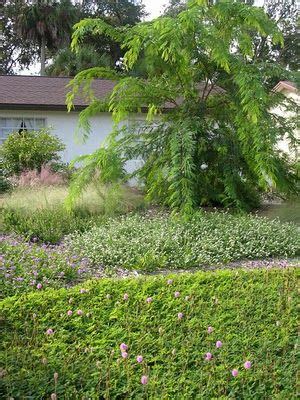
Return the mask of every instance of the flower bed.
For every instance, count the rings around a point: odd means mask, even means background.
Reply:
[[[219,212],[203,213],[195,214],[192,220],[186,221],[165,216],[151,218],[135,215],[112,219],[100,226],[94,227],[85,233],[72,235],[68,241],[68,245],[74,252],[82,257],[88,257],[92,263],[104,265],[108,267],[122,267],[128,269],[146,270],[169,269],[185,269],[197,267],[219,265],[242,259],[256,259],[281,256],[286,257],[292,257],[300,253],[300,236],[296,226],[289,224],[282,224],[277,220],[271,221],[263,218],[246,215],[234,215]]]

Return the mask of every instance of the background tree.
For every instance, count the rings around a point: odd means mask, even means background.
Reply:
[[[77,53],[73,52],[70,48],[64,48],[58,51],[53,61],[46,69],[46,74],[52,76],[75,76],[79,72],[92,67],[97,66],[108,67],[111,65],[111,61],[109,55],[105,54],[101,55],[91,46],[83,46]]]
[[[55,50],[64,45],[69,41],[72,26],[76,20],[76,9],[70,0],[62,0],[58,2],[50,0],[47,1],[39,0],[31,4],[26,4],[23,8],[20,14],[16,20],[16,30],[21,37],[30,40],[38,46],[41,66],[41,75],[45,75],[46,57],[46,49],[50,52]]]
[[[87,34],[84,39],[84,45],[80,51],[76,54],[71,52],[69,48],[61,49],[58,54],[54,57],[52,64],[46,71],[48,74],[67,75],[73,75],[89,67],[104,66],[109,66],[118,69],[118,66],[116,65],[124,53],[121,49],[119,42],[105,35],[93,32],[93,34]],[[119,27],[128,25],[131,26],[141,21],[145,13],[144,7],[141,2],[126,0],[84,0],[81,5],[82,18],[100,18],[104,20],[113,27]]]
[[[205,204],[231,206],[241,209],[257,207],[260,193],[271,189],[287,193],[295,190],[294,174],[286,159],[276,148],[276,144],[285,134],[295,143],[293,132],[295,120],[286,121],[269,111],[283,100],[283,95],[269,91],[267,83],[270,78],[281,75],[282,68],[278,64],[264,63],[257,59],[251,32],[255,32],[275,44],[282,44],[282,36],[275,24],[261,9],[237,2],[222,2],[212,5],[205,0],[191,0],[186,9],[175,17],[167,17],[140,24],[126,30],[115,28],[100,20],[85,20],[77,24],[72,43],[74,49],[80,47],[86,33],[100,32],[122,43],[122,48],[127,50],[124,57],[124,65],[130,72],[142,57],[147,62],[147,80],[133,76],[120,78],[109,100],[109,107],[117,124],[142,108],[147,107],[147,122],[141,125],[112,132],[107,141],[108,151],[117,153],[123,160],[142,158],[144,163],[134,174],[143,180],[148,197],[185,213],[191,213],[194,207]],[[83,83],[86,92],[93,78],[108,75],[107,69],[96,68],[79,73],[73,81],[73,92],[69,95],[68,102],[71,108],[73,98]],[[80,116],[81,125],[88,128],[88,118],[103,109],[103,102],[91,96],[91,104]],[[107,176],[108,165],[101,164],[104,149],[85,159],[86,166],[82,171],[92,171],[91,165],[102,166],[102,173]],[[79,191],[76,181],[71,188],[70,199],[74,190]],[[172,106],[168,113],[163,113],[166,103]],[[290,101],[285,107],[292,109],[295,105]],[[152,119],[159,114],[159,121]]]
[[[29,40],[16,35],[15,30],[15,20],[20,13],[24,5],[24,1],[18,0],[7,0],[0,3],[0,74],[13,74],[16,68],[21,68],[19,69],[27,68],[30,64],[36,60],[37,54],[37,47]]]

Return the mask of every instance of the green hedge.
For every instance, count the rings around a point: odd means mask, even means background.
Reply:
[[[194,215],[191,220],[185,221],[181,219],[169,218],[165,216],[152,218],[135,215],[112,219],[101,226],[96,226],[81,235],[71,235],[70,246],[74,252],[90,259],[94,263],[112,267],[122,267],[130,269],[147,270],[153,270],[161,268],[174,269],[179,268],[190,268],[208,265],[222,264],[237,260],[273,257],[278,256],[291,257],[300,253],[300,236],[296,226],[289,224],[282,224],[277,220],[271,221],[265,218],[248,215],[233,215],[222,212],[203,212]]]
[[[1,391],[3,398],[16,398],[48,399],[55,392],[58,399],[226,399],[296,399],[296,354],[297,320],[296,269],[272,269],[251,271],[224,271],[133,279],[92,281],[86,284],[84,294],[78,286],[72,289],[48,290],[19,297],[12,297],[2,301],[0,308],[3,327],[0,358],[2,381]],[[128,359],[121,358],[119,346],[122,342],[128,345]],[[148,376],[149,380],[147,385],[140,384],[142,375]],[[247,370],[243,366],[246,360],[251,361],[252,367]],[[205,361],[206,352],[212,352],[212,361]],[[232,369],[238,369],[240,375],[233,377],[231,373]],[[143,363],[136,362],[137,354],[143,356]],[[217,350],[215,343],[220,340],[224,344]],[[213,333],[206,332],[209,326],[213,327]],[[151,304],[146,301],[147,297],[153,298]],[[178,320],[178,313],[183,313],[183,318]],[[77,310],[82,310],[83,315],[77,315]],[[54,334],[46,334],[49,329],[53,330]],[[68,310],[74,311],[72,315],[67,315]],[[126,292],[129,300],[123,300]],[[180,297],[174,297],[177,290]],[[170,277],[174,282],[168,284]]]

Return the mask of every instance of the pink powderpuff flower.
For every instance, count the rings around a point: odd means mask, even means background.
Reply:
[[[212,354],[209,352],[207,352],[205,356],[205,360],[208,361],[210,361],[212,358]]]
[[[232,372],[231,371],[233,377],[237,377],[238,375],[238,370],[237,369],[233,369]]]
[[[178,318],[180,321],[183,317],[183,313],[179,312],[178,314]]]
[[[168,279],[167,284],[170,285],[174,282],[173,281],[172,279]]]
[[[153,299],[150,297],[149,296],[146,300],[147,303],[151,303]]]
[[[180,292],[176,291],[174,294],[175,299],[176,298],[180,297]]]
[[[124,300],[128,300],[129,296],[126,292],[123,297]]]
[[[213,331],[213,327],[209,326],[207,330],[207,331],[210,335]]]
[[[51,335],[54,334],[54,333],[53,329],[49,328],[46,332],[47,335]]]
[[[74,313],[70,310],[68,310],[67,313],[68,316],[70,316]]]
[[[148,383],[148,376],[144,375],[141,377],[141,382],[143,385],[147,385]]]
[[[36,285],[37,289],[41,289],[42,288],[42,284],[40,283],[39,283]]]
[[[138,355],[136,360],[137,360],[138,363],[142,363],[143,359],[144,358],[140,355]]]
[[[124,343],[123,343],[119,346],[121,351],[127,351],[128,350],[128,346]]]
[[[83,311],[79,309],[78,311],[77,309],[77,315],[79,315],[79,316],[83,315]]]
[[[252,365],[250,361],[246,361],[244,364],[244,368],[246,369],[250,369]]]
[[[122,352],[121,354],[124,359],[126,359],[128,357],[128,353],[126,352]]]
[[[221,341],[217,341],[216,343],[216,347],[219,348],[221,348],[223,344]]]

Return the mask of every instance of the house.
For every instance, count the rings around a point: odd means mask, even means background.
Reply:
[[[293,100],[298,104],[300,104],[300,96],[299,91],[294,83],[289,81],[281,81],[274,87],[273,91],[280,92],[288,98]],[[290,155],[295,159],[299,159],[300,151],[300,147],[296,150],[296,154],[290,147],[290,144],[288,138],[285,138],[278,143],[278,148],[284,152]],[[280,106],[272,110],[272,112],[280,116],[290,117],[293,115],[289,112],[287,112]],[[299,127],[295,133],[296,138],[300,141],[300,132]]]
[[[67,145],[62,157],[65,162],[69,162],[76,156],[93,152],[100,144],[106,136],[112,129],[112,119],[109,113],[103,113],[91,119],[91,134],[88,140],[84,144],[80,138],[75,138],[75,133],[78,122],[78,113],[88,105],[86,101],[79,97],[75,98],[75,109],[67,114],[66,99],[67,90],[66,85],[70,82],[70,78],[60,77],[24,76],[0,76],[0,144],[11,132],[26,128],[29,130],[37,130],[44,127],[51,129],[51,133],[60,138]],[[107,80],[95,80],[93,87],[96,96],[104,99],[109,95],[114,86],[114,82]]]
[[[87,101],[78,96],[74,101],[75,109],[67,113],[66,103],[67,86],[71,78],[63,77],[23,76],[0,76],[0,144],[11,132],[23,129],[37,130],[44,127],[50,128],[52,133],[61,139],[65,143],[66,148],[62,156],[64,162],[69,162],[77,156],[90,153],[96,150],[113,128],[113,121],[110,113],[106,112],[101,113],[91,119],[91,134],[85,143],[75,136],[79,113],[88,105]],[[112,80],[95,79],[92,87],[96,97],[102,99],[108,98],[115,84]],[[275,89],[283,92],[288,96],[299,100],[299,95],[294,85],[289,82],[279,82]],[[205,90],[204,84],[199,83],[199,92]],[[288,143],[282,143],[283,150],[288,151]],[[212,92],[223,92],[221,88],[215,87]],[[128,168],[129,172],[134,167],[135,161]],[[166,108],[171,108],[172,104],[166,104]],[[142,118],[140,114],[134,118]],[[124,120],[124,124],[129,122]]]

